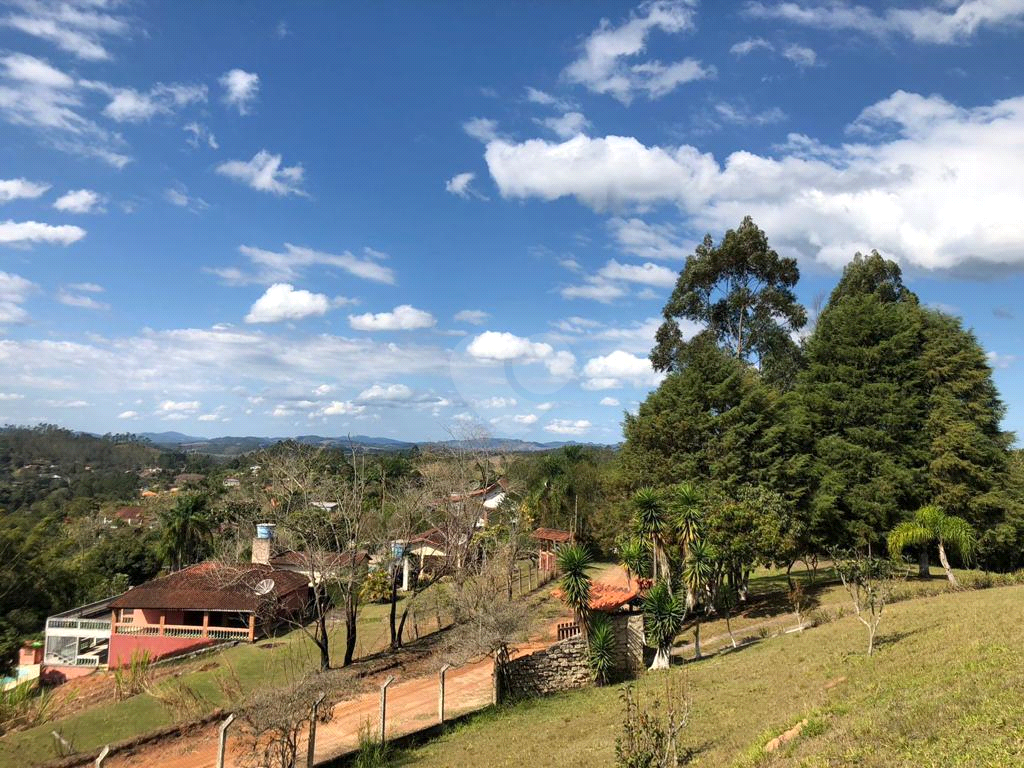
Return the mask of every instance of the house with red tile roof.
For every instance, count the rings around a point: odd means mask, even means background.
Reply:
[[[289,615],[300,615],[308,602],[308,579],[304,574],[260,564],[227,565],[213,562],[204,562],[147,582],[132,589],[112,601],[109,606],[111,627],[107,666],[116,667],[128,663],[135,653],[147,650],[153,659],[178,654],[226,640],[251,641]]]

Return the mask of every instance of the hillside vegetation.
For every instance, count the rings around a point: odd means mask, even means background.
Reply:
[[[863,655],[863,629],[850,617],[806,631],[772,638],[733,652],[644,677],[637,685],[642,694],[657,694],[663,689],[665,673],[684,680],[693,708],[682,742],[693,751],[694,766],[915,766],[1007,766],[1024,764],[1024,703],[1018,693],[1024,683],[1024,659],[1018,651],[1024,642],[1024,586],[948,594],[899,603],[887,609],[879,650],[871,658]],[[488,712],[440,740],[403,755],[399,764],[428,768],[465,764],[480,768],[613,766],[615,741],[621,727],[620,687],[577,691]],[[764,753],[764,744],[806,718],[809,724],[798,738],[771,754]]]

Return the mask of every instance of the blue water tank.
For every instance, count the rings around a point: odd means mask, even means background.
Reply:
[[[274,524],[257,524],[256,529],[256,535],[258,539],[273,539],[273,534],[275,526]]]

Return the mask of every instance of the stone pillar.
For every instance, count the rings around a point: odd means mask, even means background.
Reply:
[[[209,638],[209,612],[205,610],[203,614],[202,631],[202,638]]]
[[[248,639],[250,643],[255,641],[255,627],[256,619],[255,614],[250,614],[249,619],[249,628]]]
[[[407,592],[410,590],[411,568],[410,560],[407,556],[403,556],[403,563],[402,567],[403,571],[402,578],[402,591]]]

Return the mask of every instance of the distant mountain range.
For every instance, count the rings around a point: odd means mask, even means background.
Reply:
[[[213,438],[196,437],[173,431],[154,433],[142,433],[138,436],[146,439],[157,446],[220,456],[235,456],[261,449],[283,441],[290,440],[309,445],[318,445],[330,447],[347,447],[351,445],[367,450],[386,452],[408,450],[418,446],[453,446],[461,444],[458,440],[410,442],[381,437],[358,435],[342,437],[327,437],[315,435],[304,435],[292,437],[229,436]],[[531,452],[553,450],[569,445],[581,444],[574,441],[540,442],[501,438],[489,438],[483,444],[488,450],[508,452]],[[598,445],[591,442],[584,445]]]

